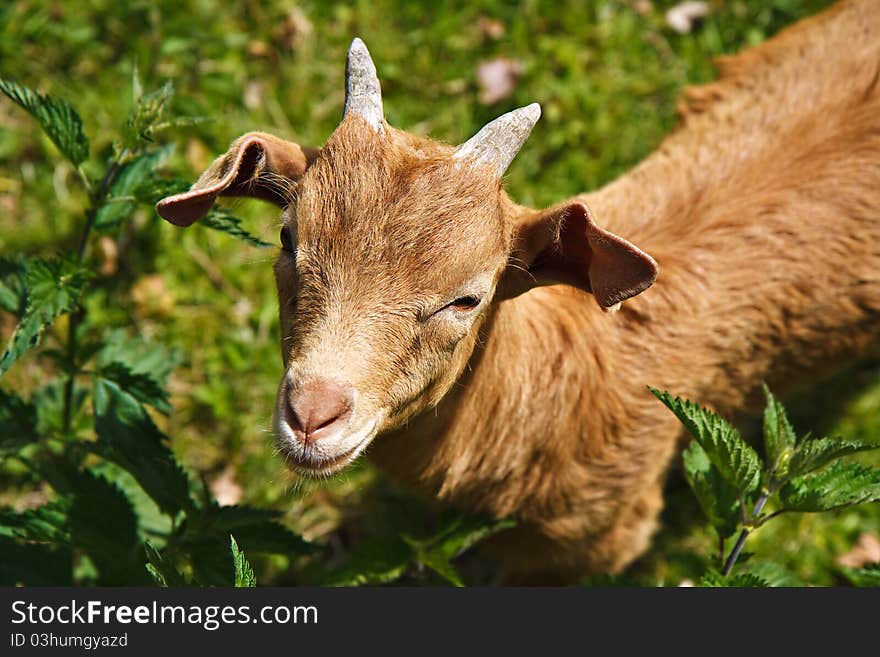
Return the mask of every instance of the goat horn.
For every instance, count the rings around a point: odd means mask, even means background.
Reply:
[[[384,134],[384,117],[380,85],[374,63],[366,46],[360,38],[355,38],[352,42],[348,52],[346,68],[346,92],[343,119],[351,113],[362,116],[379,135]]]
[[[499,178],[502,176],[530,134],[541,114],[541,109],[539,103],[533,103],[527,106],[508,112],[487,124],[466,142],[459,147],[453,157],[459,160],[469,160],[473,164],[495,166]]]

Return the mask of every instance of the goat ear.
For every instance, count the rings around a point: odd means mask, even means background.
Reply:
[[[514,259],[526,264],[531,278],[519,277],[519,286],[508,287],[508,294],[512,296],[534,286],[561,283],[574,285],[592,293],[603,310],[612,310],[623,301],[640,293],[652,285],[658,275],[658,267],[653,258],[626,240],[596,225],[589,207],[581,202],[573,202],[534,215],[520,225],[517,236],[518,245],[514,255]]]
[[[168,221],[179,226],[188,226],[206,215],[218,196],[244,196],[264,199],[283,207],[289,202],[291,188],[317,156],[318,150],[287,141],[266,133],[250,132],[234,141],[227,152],[215,160],[188,191],[164,198],[156,206],[157,212]]]

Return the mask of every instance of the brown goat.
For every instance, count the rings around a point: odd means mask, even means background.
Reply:
[[[495,543],[515,571],[546,576],[620,570],[647,548],[662,502],[661,487],[681,434],[679,423],[647,390],[648,385],[682,394],[729,414],[755,404],[762,379],[781,391],[803,377],[829,371],[878,346],[880,300],[880,1],[853,0],[800,23],[759,47],[721,62],[721,81],[687,91],[681,124],[644,163],[608,186],[541,212],[516,205],[504,193],[499,178],[539,116],[535,105],[504,115],[457,149],[393,129],[384,120],[375,69],[359,39],[350,50],[345,118],[321,150],[305,149],[267,134],[246,134],[202,176],[190,192],[163,200],[157,210],[174,224],[187,225],[204,215],[219,194],[267,198],[284,207],[281,254],[276,265],[285,369],[275,410],[278,446],[290,466],[307,474],[331,474],[371,446],[370,457],[397,478],[460,508],[519,519],[518,527]]]

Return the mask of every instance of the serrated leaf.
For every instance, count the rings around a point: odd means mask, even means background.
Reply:
[[[741,559],[737,563],[736,568],[740,574],[749,574],[757,577],[766,582],[766,585],[772,587],[797,587],[804,586],[804,583],[793,573],[777,563],[763,560],[753,559],[744,564]]]
[[[178,350],[172,350],[160,343],[147,341],[138,336],[129,337],[123,329],[113,329],[105,332],[103,336],[103,344],[96,358],[98,370],[113,363],[120,363],[125,366],[133,373],[137,375],[143,374],[155,381],[161,388],[165,386],[169,375],[173,368],[182,362],[183,358]]]
[[[515,526],[516,522],[512,519],[498,519],[483,517],[475,515],[459,516],[435,538],[431,540],[431,551],[450,559],[457,557],[478,543],[497,533]]]
[[[8,508],[0,508],[0,535],[11,537],[30,542],[66,544],[70,544],[70,534],[67,524],[67,520],[73,498],[59,498],[37,508],[18,512]]]
[[[139,541],[137,534],[137,520],[130,502],[118,487],[92,471],[85,470],[78,473],[75,484],[75,491],[70,497],[67,524],[70,530],[72,544],[88,553],[97,566],[105,581],[114,574],[113,580],[123,584],[130,581],[126,570],[134,565],[135,548]]]
[[[241,219],[235,216],[229,211],[223,208],[214,206],[199,223],[209,228],[223,232],[257,247],[264,248],[273,246],[248,232],[243,228]],[[165,197],[183,192],[189,189],[189,183],[180,179],[169,179],[165,180],[148,180],[134,192],[144,203],[154,204]]]
[[[27,308],[24,315],[12,335],[7,348],[0,361],[0,376],[6,372],[16,360],[29,350],[37,346],[45,329],[62,313],[72,311],[75,307],[88,279],[87,273],[70,260],[54,260],[30,259],[26,276],[28,296]]]
[[[154,170],[164,162],[173,150],[173,144],[158,150],[139,156],[125,166],[115,179],[109,191],[107,199],[97,212],[95,218],[94,227],[99,230],[108,230],[114,228],[131,215],[137,207],[137,201],[135,197],[135,190],[151,176]]]
[[[128,471],[165,512],[173,516],[181,510],[190,508],[192,504],[189,494],[189,482],[187,476],[165,443],[166,437],[160,432],[139,402],[116,384],[105,379],[95,378],[93,397],[96,430],[99,440],[92,445],[92,450]]]
[[[187,585],[185,578],[171,563],[164,559],[159,551],[150,542],[144,542],[144,549],[147,560],[146,568],[157,584],[162,588],[173,587],[183,587]]]
[[[434,536],[423,540],[417,540],[404,536],[404,540],[413,548],[417,563],[432,570],[449,582],[456,586],[464,586],[462,579],[451,562],[455,558],[479,542],[496,533],[515,526],[515,521],[508,519],[500,520],[472,515],[455,517],[452,522]]]
[[[389,584],[401,578],[407,571],[412,559],[412,549],[397,536],[365,541],[356,547],[344,565],[329,572],[322,572],[318,579],[318,583],[324,586],[339,587],[348,587]]]
[[[246,559],[244,552],[240,550],[234,537],[230,534],[230,548],[233,557],[234,573],[234,587],[256,587],[256,579],[252,568]]]
[[[768,582],[759,576],[749,573],[743,573],[725,577],[716,572],[711,572],[703,576],[700,581],[700,586],[706,587],[745,588],[766,588],[770,586]]]
[[[168,82],[160,88],[147,94],[142,94],[138,97],[125,125],[126,144],[132,148],[140,142],[152,142],[157,125],[165,120],[169,112],[168,105],[174,93],[172,82]]]
[[[262,521],[237,525],[235,532],[242,544],[246,544],[251,553],[269,554],[302,555],[313,553],[321,547],[308,542],[278,522],[270,521]],[[194,549],[202,549],[225,544],[229,531],[222,521],[206,521],[200,518],[197,531],[181,540],[181,545]]]
[[[761,459],[752,447],[746,443],[737,430],[728,422],[716,414],[690,401],[677,397],[673,398],[669,393],[650,388],[648,389],[675,414],[705,451],[709,459],[724,479],[731,483],[744,498],[756,491],[760,483],[763,465]]]
[[[169,394],[160,383],[148,374],[133,372],[128,365],[114,361],[102,366],[97,374],[102,378],[115,383],[120,388],[140,402],[152,406],[162,413],[167,415],[171,412],[172,408],[169,402]]]
[[[72,106],[64,100],[41,94],[25,86],[9,80],[0,79],[0,91],[32,115],[64,156],[77,166],[89,157],[89,143],[84,133],[82,120]]]
[[[135,148],[140,144],[153,142],[158,133],[169,128],[193,125],[210,120],[206,117],[171,117],[170,102],[174,94],[172,82],[168,82],[160,88],[147,94],[137,92],[139,83],[134,85],[135,104],[126,121],[124,128],[125,143],[128,148]]]
[[[837,458],[856,453],[880,448],[880,443],[839,438],[813,438],[800,442],[792,457],[789,469],[793,476],[806,474],[822,467]]]
[[[771,471],[777,479],[785,476],[788,472],[788,460],[791,456],[797,441],[797,437],[782,404],[777,401],[768,387],[763,385],[766,402],[763,420],[764,437],[767,460]]]
[[[28,265],[28,259],[22,255],[5,255],[0,257],[0,309],[13,314],[20,318],[24,315],[27,305],[27,287],[26,280]]]
[[[259,248],[265,248],[273,246],[273,245],[262,240],[245,230],[242,226],[241,220],[228,211],[222,208],[214,207],[208,213],[200,222],[203,226],[222,232],[239,239]]]
[[[794,478],[780,490],[780,498],[786,510],[806,512],[818,512],[831,510],[868,502],[880,501],[880,469],[873,469],[853,463],[845,463],[838,461],[827,468],[813,473]]]
[[[870,588],[880,587],[880,563],[874,563],[861,568],[845,568],[841,570],[843,574],[855,587],[872,587]]]
[[[185,552],[188,557],[188,562],[193,578],[200,586],[215,587],[234,587],[234,569],[230,567],[228,536],[225,541],[220,536],[213,542],[187,547]]]
[[[24,518],[28,525],[20,525],[20,530],[28,533],[29,539],[67,545],[86,554],[99,572],[98,583],[104,585],[137,584],[146,580],[146,576],[139,576],[140,562],[137,556],[137,521],[129,500],[119,488],[92,470],[79,470],[58,459],[48,469],[38,469],[59,495],[56,499],[40,508],[27,512]]]
[[[109,461],[105,461],[93,467],[92,471],[113,482],[126,496],[131,504],[136,516],[138,524],[138,535],[141,540],[150,540],[155,547],[162,548],[165,543],[165,539],[171,532],[173,528],[173,519],[161,510],[156,503],[143,489],[134,477],[121,467]]]
[[[710,461],[705,451],[698,442],[692,441],[682,455],[686,477],[699,502],[701,508],[720,537],[727,538],[735,532],[740,522],[739,504],[736,490],[720,474],[717,469]]]

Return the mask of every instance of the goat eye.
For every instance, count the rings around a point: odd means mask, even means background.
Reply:
[[[478,306],[481,300],[477,297],[472,295],[466,295],[455,300],[448,306],[458,311],[464,312],[472,310]]]
[[[281,227],[280,236],[281,244],[283,250],[293,253],[294,252],[293,239],[289,227],[285,226]]]

